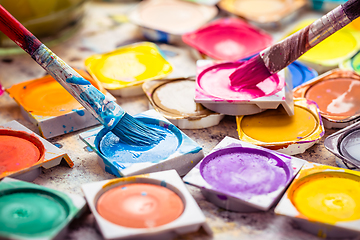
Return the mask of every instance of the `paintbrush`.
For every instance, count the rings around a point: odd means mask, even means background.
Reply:
[[[360,0],[350,0],[339,6],[328,13],[308,26],[293,34],[281,41],[267,48],[251,59],[244,63],[230,75],[230,85],[239,89],[241,88],[254,87],[260,82],[283,69],[309,50],[332,34],[344,27],[360,15]]]
[[[154,128],[149,127],[142,122],[134,118],[126,112],[117,104],[113,100],[106,96],[93,86],[79,74],[69,66],[42,43],[7,11],[0,4],[0,30],[24,50],[57,81],[86,109],[106,128],[120,138],[120,141],[130,145],[150,145],[158,142],[164,138],[164,133],[160,132]]]

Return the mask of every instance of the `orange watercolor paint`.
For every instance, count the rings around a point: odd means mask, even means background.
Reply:
[[[119,186],[111,189],[102,194],[97,202],[96,208],[100,215],[107,220],[113,223],[124,227],[135,228],[149,228],[161,226],[171,222],[177,219],[181,215],[184,210],[184,204],[179,196],[174,192],[164,187],[157,185],[145,183],[132,183]]]

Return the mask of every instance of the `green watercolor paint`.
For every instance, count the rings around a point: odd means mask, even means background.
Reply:
[[[357,74],[360,74],[360,52],[354,56],[351,61],[351,64],[354,70]]]

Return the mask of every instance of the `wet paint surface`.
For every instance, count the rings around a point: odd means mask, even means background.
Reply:
[[[268,194],[286,185],[290,177],[290,171],[286,164],[279,158],[274,155],[264,151],[256,149],[238,147],[234,147],[217,151],[207,156],[202,162],[200,166],[201,175],[205,180],[210,185],[216,190],[241,199],[247,200],[254,196]]]
[[[360,53],[356,54],[351,60],[351,65],[355,72],[359,74],[360,74]]]
[[[242,120],[240,125],[243,132],[248,136],[259,141],[266,142],[274,142],[297,141],[308,136],[314,132],[318,126],[317,120],[313,114],[308,110],[298,106],[294,106],[294,115],[290,117],[283,108],[281,108],[274,110],[268,110],[258,114],[254,115],[245,116]]]
[[[343,221],[351,221],[360,219],[360,192],[359,188],[360,184],[360,177],[356,175],[339,172],[325,172],[321,173],[315,174],[303,178],[296,186],[292,187],[292,190],[290,198],[297,209],[310,220],[313,220],[332,224]]]
[[[184,209],[184,204],[178,195],[174,192],[164,187],[152,184],[142,183],[133,183],[119,186],[111,189],[102,194],[97,202],[96,207],[99,214],[108,221],[121,226],[133,228],[150,228],[160,226],[171,222],[178,218],[182,213]]]
[[[306,98],[315,101],[318,105],[321,113],[327,114],[331,116],[336,116],[340,118],[346,118],[350,116],[354,116],[360,112],[360,95],[358,94],[360,91],[360,81],[350,78],[336,78],[322,81],[317,83],[309,88],[305,95]]]
[[[62,201],[60,199],[41,191],[34,190],[26,191],[20,191],[9,194],[0,195],[0,232],[16,234],[34,237],[37,235],[44,234],[48,231],[58,227],[67,217],[69,213],[68,206]]]
[[[290,71],[293,87],[294,88],[318,76],[318,74],[315,70],[310,68],[303,64],[299,62],[296,61],[294,62],[288,66],[288,68]]]
[[[266,79],[255,86],[251,88],[241,88],[239,89],[230,85],[230,80],[229,76],[240,66],[244,63],[242,62],[233,62],[227,63],[219,64],[209,67],[204,70],[198,75],[197,82],[201,90],[212,96],[214,100],[219,99],[223,99],[237,101],[244,101],[266,96],[272,95],[281,90],[284,85],[285,81],[284,79],[280,79],[278,75],[274,75]]]
[[[100,152],[110,161],[125,163],[153,162],[158,162],[168,157],[176,151],[179,145],[179,140],[175,133],[168,129],[157,125],[147,124],[149,126],[164,134],[164,138],[158,142],[148,146],[132,146],[119,141],[119,138],[111,132],[109,132],[104,136],[100,142],[99,147]]]
[[[360,130],[358,129],[357,129],[345,136],[343,140],[340,143],[340,150],[343,155],[352,159],[354,159],[358,161],[360,161]]]
[[[25,139],[13,136],[1,135],[0,136],[0,174],[4,172],[11,171],[16,171],[28,167],[32,166],[40,160],[40,151],[36,145],[29,141]]]
[[[194,32],[183,36],[184,41],[201,52],[215,59],[224,60],[237,60],[248,56],[262,50],[271,44],[272,40],[271,36],[255,28],[241,20],[233,18],[226,19],[221,19],[210,24]]]

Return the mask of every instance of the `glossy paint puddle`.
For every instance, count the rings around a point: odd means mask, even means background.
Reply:
[[[244,21],[234,18],[227,18],[214,21],[195,31],[184,35],[182,38],[184,42],[198,50],[199,52],[207,55],[214,59],[235,61],[253,54],[268,47],[272,41],[272,37],[264,32],[251,26]]]
[[[40,239],[62,239],[67,226],[72,219],[85,207],[85,201],[82,197],[75,195],[70,196],[64,193],[37,185],[9,178],[5,178],[0,184],[0,237],[7,239],[29,239],[33,238]]]
[[[124,227],[135,228],[151,228],[161,226],[171,222],[178,218],[182,213],[184,209],[184,204],[178,195],[172,191],[162,186],[146,183],[131,183],[112,188],[101,195],[96,206],[98,213],[104,218],[113,223]]]

